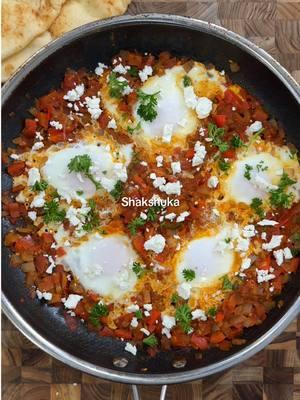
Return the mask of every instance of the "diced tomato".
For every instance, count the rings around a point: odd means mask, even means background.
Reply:
[[[248,109],[249,107],[246,101],[244,101],[237,95],[232,91],[229,89],[227,89],[224,94],[224,99],[225,103],[229,104],[237,108],[238,111],[244,111]]]
[[[193,334],[191,338],[191,343],[193,347],[200,350],[204,350],[208,348],[208,342],[206,338],[201,336],[199,336],[194,333]]]
[[[144,247],[144,243],[145,241],[143,237],[139,235],[137,235],[133,237],[132,240],[133,247],[135,248],[137,252],[143,255],[145,255],[147,254]]]
[[[25,119],[25,127],[23,131],[24,135],[29,138],[34,138],[37,128],[37,121],[36,121],[33,119]]]
[[[151,310],[150,315],[149,317],[145,318],[145,322],[149,325],[153,325],[157,322],[156,321],[160,319],[160,315],[161,315],[160,311],[156,310]]]
[[[191,159],[193,158],[195,153],[194,149],[191,149],[187,150],[186,154],[186,158]]]
[[[24,161],[18,160],[20,161],[16,161],[10,164],[7,169],[9,175],[14,176],[14,177],[22,175],[24,173],[26,164],[25,163]]]
[[[79,82],[79,77],[77,72],[73,71],[68,71],[65,75],[63,83],[63,88],[67,90],[74,89],[74,88]]]
[[[224,127],[226,123],[226,115],[218,114],[220,115],[216,114],[218,115],[213,115],[213,118],[217,126],[220,128]]]
[[[91,300],[95,302],[98,302],[99,300],[99,295],[95,293],[91,290],[88,290],[87,293],[87,297]]]
[[[253,118],[254,120],[263,121],[261,122],[268,120],[268,115],[263,109],[259,108],[257,108],[253,114]]]
[[[218,322],[222,322],[224,319],[224,313],[222,312],[217,312],[216,316],[215,317],[215,321]]]
[[[56,251],[57,256],[60,257],[64,256],[66,253],[63,247],[58,247]]]
[[[295,273],[297,270],[299,265],[300,259],[299,257],[296,257],[290,260],[286,261],[285,262],[282,267],[283,267],[284,270],[291,273]]]
[[[54,288],[55,284],[53,280],[52,274],[51,276],[47,276],[42,279],[39,283],[38,285],[38,289],[43,292],[44,291],[48,291]]]
[[[135,66],[140,69],[142,66],[142,56],[138,54],[131,52],[129,52],[127,58],[127,64],[131,66]]]
[[[36,253],[39,249],[39,248],[38,244],[34,241],[32,237],[28,235],[28,236],[23,237],[15,242],[15,251],[20,253],[25,252],[32,254]]]
[[[262,270],[268,270],[270,268],[271,264],[271,256],[268,254],[267,254],[264,259],[260,262],[258,263],[257,268],[257,269]]]
[[[57,130],[54,128],[49,128],[48,131],[48,137],[49,141],[53,143],[57,143],[66,141],[66,137],[65,132],[61,130]]]
[[[115,336],[121,338],[129,340],[132,338],[132,332],[128,329],[123,329],[119,328],[114,331]]]
[[[51,246],[54,242],[55,241],[53,235],[51,233],[45,232],[41,234],[41,245],[43,250],[45,251],[49,251],[51,247]]]
[[[235,149],[230,149],[222,153],[222,156],[223,158],[234,159],[236,158],[236,153]]]
[[[220,331],[215,331],[217,332],[213,332],[210,338],[210,342],[213,344],[217,344],[221,342],[225,339],[225,335]]]
[[[113,330],[109,328],[106,326],[104,326],[102,330],[99,333],[100,336],[107,337],[113,337],[114,335],[114,334]]]
[[[8,203],[6,206],[7,211],[8,211],[10,216],[15,219],[19,218],[21,215],[20,204],[16,202]]]
[[[79,318],[86,320],[88,319],[89,314],[86,309],[84,305],[84,302],[80,301],[77,305],[74,311]]]
[[[37,255],[34,260],[35,267],[38,273],[44,273],[48,267],[49,263],[48,259],[46,256],[42,255]]]
[[[49,125],[50,116],[49,113],[39,112],[37,112],[36,116],[38,120],[40,125],[45,129],[47,129]]]
[[[185,347],[189,346],[190,342],[190,337],[179,329],[175,328],[172,332],[171,341],[172,346],[177,347]]]
[[[109,120],[109,116],[104,110],[100,116],[98,120],[99,124],[102,129],[105,129],[107,126],[110,119]]]

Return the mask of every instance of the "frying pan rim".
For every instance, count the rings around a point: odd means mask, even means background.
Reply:
[[[220,26],[204,21],[191,18],[168,14],[149,13],[132,16],[122,16],[94,22],[84,25],[69,32],[45,46],[28,59],[2,87],[2,106],[7,100],[23,79],[51,54],[55,53],[61,46],[69,44],[73,41],[95,32],[111,28],[116,28],[124,26],[141,25],[147,23],[169,25],[180,28],[186,28],[196,31],[201,31],[226,40],[242,49],[262,63],[274,74],[279,78],[300,105],[300,88],[297,83],[287,70],[265,51],[241,36]],[[294,302],[283,316],[267,331],[255,341],[236,353],[222,360],[205,367],[198,368],[188,371],[167,373],[162,376],[158,374],[139,374],[114,370],[96,366],[62,350],[50,342],[31,327],[2,292],[2,309],[11,322],[33,343],[52,356],[69,365],[82,371],[96,376],[100,378],[123,383],[138,384],[168,384],[191,381],[220,372],[237,364],[254,355],[277,337],[300,312],[300,297],[296,298]]]

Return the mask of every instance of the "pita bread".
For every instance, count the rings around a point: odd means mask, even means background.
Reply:
[[[93,21],[123,14],[126,10],[131,0],[68,0],[63,6],[60,14],[50,28],[51,33],[55,38],[79,26]]]
[[[29,44],[23,49],[17,53],[5,59],[2,63],[2,68],[1,79],[3,83],[29,58],[42,47],[44,46],[52,40],[51,34],[47,31],[41,35],[37,37]]]
[[[27,46],[33,39],[46,31],[58,15],[65,0],[2,0],[2,60],[18,52]]]

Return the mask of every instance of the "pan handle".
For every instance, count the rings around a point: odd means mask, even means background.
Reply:
[[[132,386],[133,400],[141,400],[139,394],[138,388],[137,385],[130,385]],[[167,385],[163,385],[161,388],[161,391],[159,400],[165,400],[166,396],[167,389]]]

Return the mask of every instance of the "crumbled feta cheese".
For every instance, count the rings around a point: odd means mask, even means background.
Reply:
[[[176,162],[171,162],[171,167],[173,175],[178,174],[176,173],[181,173],[181,165],[180,161]]]
[[[19,156],[21,155],[15,154],[14,153],[10,155],[11,158],[15,160],[17,160],[21,157]]]
[[[54,259],[53,260],[52,256],[48,256],[48,261],[49,259],[50,264],[46,270],[46,273],[51,274],[53,273],[53,270],[56,266]]]
[[[28,180],[27,182],[28,186],[33,186],[36,182],[40,182],[41,176],[38,168],[30,168],[28,172]]]
[[[74,294],[70,294],[64,303],[64,307],[70,309],[75,309],[77,305],[83,297],[83,296],[78,295]]]
[[[273,251],[273,255],[275,259],[278,266],[281,266],[284,260],[284,251],[281,249]]]
[[[214,208],[213,207],[212,212],[216,217],[220,216],[220,213],[218,209]]]
[[[37,217],[37,213],[34,211],[29,211],[28,213],[28,217],[33,221],[35,221]]]
[[[197,166],[202,164],[206,155],[207,152],[204,145],[201,145],[200,141],[197,141],[195,144],[194,149],[195,153],[192,160],[192,166]]]
[[[108,122],[107,128],[110,129],[115,129],[113,130],[117,129],[117,125],[115,120],[114,118],[112,119]]]
[[[184,99],[187,107],[194,109],[196,108],[197,104],[197,97],[192,86],[186,86],[188,87],[184,87]]]
[[[150,311],[152,310],[152,304],[144,304],[143,307],[145,310]]]
[[[157,234],[153,236],[144,243],[144,246],[145,250],[149,251],[150,250],[156,253],[156,254],[160,254],[164,250],[165,244],[166,243],[165,239],[162,235],[158,234]]]
[[[139,310],[139,306],[136,304],[132,304],[134,305],[131,305],[127,307],[127,311],[130,313],[133,313]]]
[[[151,173],[150,175],[150,179],[153,179],[153,185],[155,188],[159,188],[165,184],[166,183],[166,179],[163,177],[157,177],[155,173]]]
[[[168,182],[167,184],[161,185],[159,187],[160,191],[164,192],[169,195],[173,194],[176,195],[180,195],[181,193],[181,188],[182,186],[180,182],[178,181],[174,182]]]
[[[138,325],[138,321],[136,317],[133,317],[131,321],[131,327],[136,328]]]
[[[189,283],[185,282],[182,282],[177,288],[177,292],[179,296],[186,300],[189,299],[189,298],[191,294],[191,285]]]
[[[132,343],[127,342],[125,347],[125,351],[126,351],[134,355],[134,357],[137,353],[137,348],[136,346],[131,344]]]
[[[190,212],[186,211],[185,211],[181,213],[180,214],[177,218],[176,221],[177,223],[182,222],[186,219],[185,218],[189,216],[190,214]]]
[[[31,203],[31,207],[40,208],[44,206],[45,202],[45,192],[43,191],[41,191],[34,197]]]
[[[69,90],[67,93],[63,98],[68,101],[72,102],[79,101],[81,96],[84,94],[84,88],[85,90],[84,84],[79,84],[81,85],[77,85],[74,89]],[[57,127],[56,129],[58,129]]]
[[[172,221],[176,218],[176,214],[174,213],[170,213],[166,215],[165,216],[164,218],[168,220]]]
[[[170,339],[171,337],[170,330],[168,329],[169,328],[163,327],[161,333],[166,336],[166,337]]]
[[[113,72],[115,72],[121,74],[126,74],[129,68],[130,67],[125,67],[121,64],[119,64],[113,68]]]
[[[39,141],[37,143],[36,141],[33,145],[31,150],[34,151],[36,151],[44,147],[44,143]]]
[[[104,71],[104,69],[108,68],[107,67],[106,65],[100,62],[99,62],[97,67],[95,69],[95,74],[99,76],[102,76]]]
[[[207,316],[206,316],[204,311],[200,309],[196,309],[191,313],[192,315],[192,320],[199,319],[203,321],[206,321],[207,320]]]
[[[36,139],[40,140],[41,142],[44,138],[41,134],[40,132],[36,132],[35,135]]]
[[[147,329],[143,328],[141,328],[140,331],[142,332],[147,336],[151,335],[150,334],[150,333]]]
[[[200,97],[197,102],[196,108],[196,112],[198,116],[199,119],[203,119],[208,117],[212,110],[212,108],[213,104],[211,100],[205,97]]]
[[[176,322],[175,317],[174,317],[167,315],[163,315],[162,318],[162,325],[168,329],[170,330],[171,329],[176,325]]]
[[[292,259],[293,257],[292,253],[290,249],[291,248],[285,247],[283,250],[284,254],[284,258],[287,259]]]
[[[48,301],[50,301],[52,298],[52,293],[48,292],[41,292],[41,291],[37,289],[36,292],[36,294],[39,300],[44,299]]]
[[[262,246],[263,249],[268,251],[272,251],[275,248],[280,246],[283,235],[273,235],[269,243],[263,243]]]
[[[266,240],[267,238],[267,233],[266,232],[262,232],[261,235],[262,240]]]
[[[157,167],[162,167],[163,165],[163,156],[161,155],[159,155],[156,157]]]
[[[254,237],[256,233],[255,226],[251,224],[252,225],[248,225],[243,228],[242,235],[246,238]]]
[[[264,226],[274,226],[278,224],[278,222],[276,221],[265,219],[262,220],[258,222],[257,221],[257,225]]]
[[[247,258],[243,259],[240,269],[241,271],[248,270],[246,269],[250,268],[251,264],[251,260],[250,258]]]
[[[62,130],[63,126],[59,121],[53,121],[55,120],[51,121],[50,122],[50,126],[54,127],[56,130]]]
[[[275,278],[275,275],[271,273],[267,270],[256,269],[257,278],[257,282],[260,283],[269,281]]]
[[[142,220],[147,220],[147,214],[146,214],[143,212],[140,213],[140,218],[144,219]]]
[[[165,124],[163,129],[162,140],[165,143],[170,143],[172,137],[174,126],[173,124]]]
[[[263,126],[261,121],[256,121],[253,123],[248,127],[247,126],[246,132],[249,136],[250,133],[250,135],[257,132],[262,129]]]
[[[148,163],[145,161],[141,161],[140,163],[141,165],[146,167],[147,165],[148,167]]]
[[[235,249],[236,251],[240,252],[244,252],[248,250],[250,242],[249,239],[245,239],[245,238],[240,237],[238,238],[237,239],[237,243]]]
[[[91,118],[97,120],[100,116],[102,112],[101,108],[100,107],[100,98],[96,97],[97,96],[94,96],[90,97],[85,97],[85,103],[88,111],[91,116]]]
[[[148,79],[148,77],[152,75],[153,71],[152,67],[147,65],[142,69],[144,70],[140,71],[139,72],[139,76],[141,81],[144,82]]]
[[[218,186],[219,180],[216,176],[212,176],[208,179],[207,183],[208,187],[212,189],[216,188]]]

